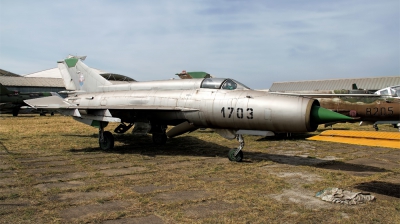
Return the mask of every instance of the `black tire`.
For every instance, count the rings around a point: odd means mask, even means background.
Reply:
[[[99,141],[99,145],[102,150],[112,150],[114,147],[114,138],[111,132],[107,131],[106,130],[103,134],[103,140],[102,142],[99,137]]]
[[[229,149],[228,156],[229,160],[232,161],[237,162],[241,162],[243,159],[243,153],[242,151],[238,151],[240,152],[235,156],[234,157],[235,151],[238,149],[231,149],[230,151]]]
[[[162,145],[166,144],[167,140],[167,136],[166,133],[153,133],[152,136],[153,143],[157,145]]]

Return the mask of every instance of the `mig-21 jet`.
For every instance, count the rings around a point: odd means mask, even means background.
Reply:
[[[275,133],[291,133],[315,131],[319,124],[353,119],[341,114],[320,107],[318,100],[304,97],[279,95],[253,90],[236,80],[224,78],[211,78],[170,80],[138,82],[114,85],[83,63],[83,58],[70,55],[67,59],[57,62],[66,88],[69,92],[69,97],[64,99],[54,96],[38,99],[26,100],[25,102],[35,108],[56,110],[65,115],[70,115],[76,120],[95,127],[99,128],[99,147],[104,150],[111,150],[114,146],[114,137],[110,131],[104,131],[109,122],[116,122],[121,123],[113,132],[123,133],[130,129],[136,122],[145,122],[150,124],[150,133],[155,144],[165,144],[168,139],[201,128],[211,128],[225,138],[238,140],[240,145],[236,148],[229,151],[228,156],[231,161],[241,161],[243,157],[244,134],[251,135],[271,136]],[[174,126],[167,131],[167,126]]]

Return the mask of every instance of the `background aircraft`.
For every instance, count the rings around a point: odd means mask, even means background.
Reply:
[[[310,93],[285,93],[273,92],[277,94],[300,96],[316,98],[320,102],[320,106],[345,115],[354,118],[353,122],[361,122],[360,125],[373,124],[374,130],[378,130],[378,124],[391,124],[395,127],[399,128],[400,124],[400,86],[392,86],[377,91],[372,94],[365,93],[363,94],[353,94],[354,91],[339,91],[343,93],[326,94]],[[359,92],[365,92],[367,91],[356,90]]]
[[[6,88],[0,83],[0,113],[11,113],[14,115],[12,116],[17,116],[20,111],[21,107],[25,107],[29,106],[24,102],[24,100],[43,97],[55,95],[59,95],[57,93],[45,92],[41,92],[23,93],[16,91],[11,91]],[[44,114],[44,111],[39,113]]]
[[[109,122],[117,122],[121,123],[114,131],[118,133],[123,133],[130,129],[136,122],[146,122],[150,124],[153,143],[158,144],[166,144],[167,136],[171,138],[200,128],[212,128],[223,137],[230,139],[237,139],[240,144],[238,148],[230,150],[228,156],[231,161],[241,161],[243,157],[242,150],[244,146],[243,134],[268,136],[278,132],[283,133],[307,132],[316,130],[319,124],[353,119],[320,107],[317,100],[303,97],[278,95],[265,92],[252,90],[240,82],[231,79],[217,78],[165,80],[161,81],[137,82],[126,84],[114,85],[87,66],[82,62],[83,58],[71,56],[66,59],[57,63],[62,75],[66,89],[70,91],[70,96],[65,99],[55,96],[37,99],[25,100],[26,103],[35,108],[54,109],[83,123],[99,128],[99,144],[101,149],[110,151],[114,146],[114,139],[112,133],[104,130]],[[167,125],[175,126],[167,132]]]

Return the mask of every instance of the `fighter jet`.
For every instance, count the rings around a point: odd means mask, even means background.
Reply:
[[[42,97],[51,96],[56,94],[57,93],[45,92],[38,92],[22,93],[18,91],[11,91],[9,90],[0,83],[0,113],[12,113],[14,117],[15,116],[19,116],[18,115],[20,111],[21,107],[25,107],[28,105],[24,103],[24,100]]]
[[[166,143],[167,139],[201,128],[212,128],[224,138],[239,140],[239,147],[229,151],[228,156],[231,161],[242,161],[243,157],[244,134],[253,135],[270,136],[276,133],[290,133],[315,131],[319,124],[353,119],[341,114],[320,107],[317,100],[303,97],[278,95],[260,91],[256,91],[235,80],[226,78],[183,79],[140,82],[125,84],[114,85],[83,63],[83,58],[72,56],[57,63],[61,72],[66,89],[70,91],[70,96],[64,99],[54,96],[39,99],[25,100],[26,103],[35,108],[41,108],[57,110],[64,115],[70,115],[76,120],[95,127],[99,128],[99,145],[102,150],[111,150],[114,146],[114,138],[110,131],[104,131],[109,122],[116,122],[121,123],[113,132],[123,133],[130,129],[136,122],[147,122],[151,125],[150,133],[155,144],[161,145]],[[167,131],[167,126],[174,126]]]

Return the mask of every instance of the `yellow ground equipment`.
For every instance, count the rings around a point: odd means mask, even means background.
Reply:
[[[360,131],[338,130],[327,130],[318,135],[306,139],[310,140],[325,141],[343,143],[360,145],[373,146],[381,147],[394,148],[400,149],[400,132],[387,132],[365,131]]]

